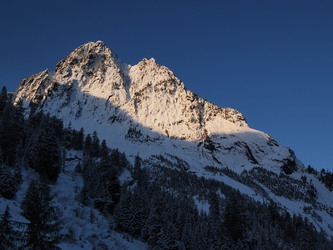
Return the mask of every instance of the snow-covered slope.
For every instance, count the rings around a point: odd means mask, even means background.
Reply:
[[[62,236],[62,241],[57,245],[62,249],[131,249],[135,250],[148,249],[145,244],[128,236],[126,237],[110,229],[110,221],[106,219],[97,209],[91,208],[83,205],[78,201],[83,184],[82,177],[75,170],[80,157],[82,156],[82,152],[72,150],[67,152],[66,156],[67,160],[63,170],[60,174],[56,184],[52,186],[52,192],[55,198],[53,202],[60,210],[60,215],[59,220],[61,221],[60,232]],[[0,197],[0,214],[1,216],[9,205],[11,214],[12,220],[16,222],[26,223],[30,222],[21,215],[22,211],[20,206],[29,185],[32,180],[38,180],[38,175],[30,169],[23,168],[22,171],[23,182],[18,191],[15,200],[8,200]],[[24,228],[17,227],[16,230],[23,232]]]
[[[54,72],[44,71],[23,80],[16,94],[16,100],[22,99],[26,107],[32,107],[35,103],[39,109],[63,119],[66,125],[70,124],[75,128],[84,127],[85,131],[90,133],[96,130],[100,138],[105,139],[109,145],[133,155],[139,154],[147,158],[153,154],[162,154],[166,152],[179,156],[189,162],[194,171],[201,171],[205,165],[229,167],[238,172],[258,165],[278,171],[282,167],[291,172],[302,165],[296,161],[294,154],[290,150],[279,145],[270,137],[264,133],[249,128],[242,114],[232,108],[221,108],[201,98],[192,92],[185,89],[184,84],[166,67],[155,63],[154,59],[144,59],[135,66],[131,66],[122,62],[102,41],[86,43],[78,48],[67,57],[57,64]]]
[[[185,88],[184,84],[167,67],[157,64],[154,59],[144,59],[136,65],[132,66],[123,63],[102,41],[86,43],[78,48],[57,64],[54,73],[47,70],[23,80],[15,95],[16,101],[22,100],[27,113],[33,108],[63,119],[65,125],[78,129],[83,128],[87,134],[96,131],[100,139],[105,139],[109,146],[124,152],[131,158],[138,154],[148,162],[158,161],[157,155],[161,155],[169,161],[182,166],[186,170],[218,180],[235,187],[259,201],[263,201],[263,193],[267,193],[268,198],[275,201],[292,213],[299,213],[307,217],[317,228],[325,230],[328,234],[333,235],[333,202],[330,191],[312,175],[305,173],[303,165],[295,156],[293,151],[280,145],[267,134],[250,128],[242,114],[232,108],[222,108],[203,99]],[[288,176],[283,175],[277,183],[285,183],[286,189],[298,191],[293,199],[287,191],[281,192],[264,179],[275,181],[282,172]],[[312,184],[317,191],[316,197],[306,198],[311,192]],[[221,170],[228,169],[239,174],[237,178]],[[300,178],[305,175],[308,181],[303,183]]]

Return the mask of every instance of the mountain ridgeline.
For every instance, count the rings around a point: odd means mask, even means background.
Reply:
[[[64,249],[77,247],[105,249],[123,248],[190,249],[332,249],[333,223],[333,174],[328,171],[319,172],[310,166],[306,169],[291,150],[280,145],[268,135],[249,127],[242,113],[230,108],[222,108],[207,101],[185,88],[184,84],[166,67],[156,63],[154,59],[144,59],[135,66],[124,64],[102,41],[83,44],[57,64],[54,71],[47,70],[24,79],[15,94],[8,94],[4,88],[0,97],[0,161],[2,170],[0,174],[0,211],[3,215],[0,223],[8,225],[9,232],[0,231],[3,247],[60,248]],[[47,215],[39,211],[32,215],[27,212],[27,205],[32,207],[40,201],[51,211]],[[41,215],[50,227],[43,231],[44,226],[31,228]],[[46,201],[31,200],[37,192],[46,192]],[[83,224],[87,230],[80,230]]]

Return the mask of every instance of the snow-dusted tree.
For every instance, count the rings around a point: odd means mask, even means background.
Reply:
[[[52,202],[53,198],[51,194],[50,187],[44,182],[32,181],[29,186],[23,201],[21,205],[22,210],[22,214],[29,222],[28,227],[26,232],[27,238],[26,237],[24,248],[33,249],[56,249],[56,244],[59,239],[59,224],[58,217],[59,215],[58,208],[53,205]]]

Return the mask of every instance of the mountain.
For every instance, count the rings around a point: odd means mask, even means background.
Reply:
[[[183,82],[167,67],[157,64],[155,59],[144,59],[134,66],[124,63],[101,41],[83,44],[57,64],[54,71],[46,70],[23,80],[14,95],[14,104],[23,108],[26,119],[39,111],[62,120],[66,129],[78,131],[83,127],[84,133],[97,136],[113,149],[113,162],[118,162],[116,171],[122,189],[120,198],[110,198],[112,202],[119,199],[118,206],[110,205],[118,231],[139,239],[152,246],[161,246],[177,238],[181,242],[197,242],[193,239],[188,239],[185,233],[195,227],[195,235],[216,235],[208,231],[217,226],[212,221],[221,221],[224,227],[235,233],[229,235],[236,243],[241,237],[228,219],[233,218],[241,224],[253,225],[243,244],[262,244],[267,248],[270,236],[278,248],[283,248],[281,231],[290,229],[284,234],[286,238],[298,235],[284,223],[291,221],[298,226],[298,233],[303,236],[313,228],[325,235],[325,240],[333,235],[333,200],[331,190],[330,174],[305,167],[291,149],[281,146],[271,137],[263,132],[250,128],[242,114],[236,110],[217,106],[186,89]],[[68,227],[79,227],[88,221],[83,215],[96,210],[105,212],[105,198],[97,192],[105,193],[96,183],[109,183],[114,189],[115,173],[107,173],[108,180],[95,176],[100,166],[108,165],[100,154],[88,159],[85,147],[67,148],[63,145],[59,150],[63,156],[63,166],[53,190],[58,194],[56,198],[65,215],[62,219]],[[180,229],[173,224],[158,228],[157,235],[163,235],[163,242],[155,237],[149,225],[156,225],[163,213],[166,218],[176,216],[181,221],[181,210],[192,216],[190,222]],[[98,224],[93,224],[90,229],[117,245],[121,240],[119,234],[109,236],[107,221],[100,213],[97,217]],[[161,209],[160,200],[153,199],[154,195],[160,196],[178,209],[172,216]],[[76,239],[71,247],[76,246],[82,237],[91,244],[97,236],[83,234],[74,236],[76,228],[71,231],[71,237]],[[19,204],[31,174],[29,169],[23,171],[24,187],[18,194]],[[127,217],[139,213],[143,222],[137,222],[135,216],[128,227]],[[89,204],[77,198],[79,189],[83,196],[95,201]],[[203,211],[201,215],[193,215],[192,205]],[[177,230],[182,233],[182,240],[170,235]],[[207,232],[202,232],[198,221],[210,228]],[[27,165],[33,168],[33,157],[27,157]],[[300,247],[294,241],[285,246],[293,248]],[[263,231],[275,228],[279,233],[271,231],[269,236]],[[82,166],[83,176],[77,176],[78,169]],[[245,213],[248,217],[246,224],[242,218]],[[310,240],[310,249],[316,244]],[[260,231],[262,235],[258,236],[252,234]],[[139,223],[147,223],[140,229]],[[26,152],[31,148],[27,142]],[[8,204],[0,199],[0,204]],[[242,199],[242,204],[234,205]],[[266,226],[266,218],[271,224]],[[135,204],[141,204],[140,209]],[[260,218],[256,221],[253,216]]]
[[[166,67],[155,63],[154,59],[144,59],[136,65],[131,66],[121,62],[115,54],[102,42],[84,44],[77,48],[67,57],[57,64],[54,72],[44,71],[23,80],[16,94],[16,100],[22,99],[28,112],[31,107],[36,107],[46,113],[53,114],[74,128],[79,129],[83,127],[88,134],[97,131],[99,137],[106,140],[109,146],[134,155],[139,153],[141,157],[148,158],[152,155],[168,153],[179,157],[188,162],[191,167],[191,171],[202,173],[205,166],[227,167],[239,173],[245,170],[249,170],[255,166],[261,166],[279,172],[281,168],[285,173],[289,174],[303,167],[292,151],[279,145],[271,137],[264,133],[250,128],[241,113],[231,108],[222,108],[203,99],[192,92],[185,89],[184,84]]]

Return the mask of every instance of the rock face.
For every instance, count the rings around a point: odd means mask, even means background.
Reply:
[[[203,99],[192,92],[185,89],[184,84],[167,67],[157,64],[154,59],[144,59],[136,65],[132,66],[123,63],[102,41],[86,43],[76,49],[72,53],[57,64],[54,72],[44,71],[23,80],[15,95],[16,101],[22,99],[27,112],[33,107],[63,119],[65,124],[78,129],[83,127],[88,134],[96,130],[100,138],[106,140],[109,146],[116,147],[130,155],[140,154],[143,158],[148,158],[152,155],[164,154],[177,156],[188,162],[192,171],[204,173],[204,166],[227,167],[241,173],[244,169],[249,170],[256,166],[261,166],[277,172],[287,170],[288,175],[302,166],[290,150],[281,146],[265,133],[250,128],[241,113],[231,108],[222,108]]]

